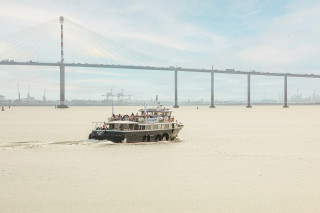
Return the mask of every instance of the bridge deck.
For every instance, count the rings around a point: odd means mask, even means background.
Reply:
[[[187,72],[195,72],[210,73],[213,71],[214,73],[233,74],[243,74],[270,76],[283,76],[294,77],[315,78],[320,78],[320,75],[310,74],[303,74],[283,73],[261,72],[256,72],[254,71],[250,72],[246,71],[228,70],[217,70],[197,69],[176,67],[162,67],[144,66],[124,65],[102,64],[97,64],[65,63],[64,66],[71,67],[86,67],[103,68],[126,69],[152,70],[167,71],[174,71],[176,70],[180,72],[180,71]],[[39,66],[60,66],[60,63],[49,63],[27,62],[5,62],[1,61],[0,65],[16,65]]]

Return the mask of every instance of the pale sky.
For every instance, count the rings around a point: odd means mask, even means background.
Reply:
[[[0,47],[0,60],[7,59],[57,62],[60,58],[59,45],[59,26],[58,17],[62,15],[68,19],[140,53],[151,57],[164,66],[176,66],[189,68],[224,69],[231,68],[244,71],[253,70],[268,72],[312,73],[320,75],[320,63],[318,59],[320,55],[320,1],[278,1],[274,0],[264,1],[249,0],[239,1],[206,1],[178,1],[168,0],[154,1],[150,0],[124,1],[94,0],[90,1],[44,0],[0,0]],[[102,99],[101,95],[112,88],[116,92],[123,89],[138,99],[148,99],[158,94],[161,99],[174,101],[174,75],[170,72],[68,68],[66,70],[66,99]],[[0,66],[0,94],[12,99],[17,98],[17,84],[20,85],[22,96],[26,96],[29,83],[31,87],[31,94],[40,100],[46,88],[48,99],[59,99],[59,68],[35,67],[18,67]],[[66,21],[65,58],[66,62],[85,63],[125,63],[125,56],[117,61],[113,51],[98,48],[98,42],[94,48],[84,42],[88,49],[78,44],[80,40],[66,34],[73,28]],[[179,73],[179,100],[210,100],[210,74]],[[215,87],[217,100],[246,100],[246,76],[217,74]],[[252,77],[252,99],[257,100],[265,98],[278,99],[283,90],[283,79],[276,77]],[[303,79],[289,78],[289,96],[298,91],[304,95],[312,95],[313,91],[320,93],[320,79]],[[16,36],[18,32],[44,22],[48,22],[43,28],[45,33],[53,32],[53,34],[41,43],[41,31],[38,35],[27,34],[23,37]],[[23,52],[24,41],[28,42],[34,49]],[[5,38],[9,35],[16,35],[9,42]]]

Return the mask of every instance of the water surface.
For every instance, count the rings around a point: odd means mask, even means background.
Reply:
[[[72,107],[68,109],[55,109],[51,107],[12,107],[0,113],[0,212],[320,212],[320,172],[319,168],[320,156],[320,106],[293,106],[287,109],[277,106],[254,106],[251,110],[239,106],[227,107],[212,109],[205,107],[182,107],[174,110],[175,119],[184,123],[185,127],[179,134],[179,140],[174,142],[123,144],[116,144],[106,141],[92,141],[87,138],[93,126],[91,121],[104,121],[111,113],[111,107]],[[128,114],[135,113],[141,107],[115,107],[115,113]]]

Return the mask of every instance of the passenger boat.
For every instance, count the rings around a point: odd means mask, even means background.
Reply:
[[[125,142],[123,143],[144,142],[171,141],[175,139],[180,131],[184,126],[182,123],[178,123],[178,121],[174,121],[174,117],[172,115],[172,111],[160,105],[156,107],[150,108],[145,108],[140,110],[140,113],[128,115],[112,115],[108,120],[108,122],[93,122],[95,125],[95,129],[89,134],[89,139],[106,140],[118,143]]]

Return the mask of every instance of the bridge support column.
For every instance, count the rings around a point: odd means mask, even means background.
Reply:
[[[66,106],[64,102],[65,100],[65,70],[64,61],[63,44],[63,29],[64,17],[62,16],[60,17],[61,31],[61,55],[60,72],[60,105],[58,105],[58,108],[67,108],[67,104]]]
[[[60,67],[60,105],[56,106],[59,108],[67,108],[67,104],[66,106],[64,102],[65,100],[65,68],[63,64],[61,64]]]
[[[251,87],[250,83],[251,85],[250,81],[250,77],[251,77],[249,73],[247,76],[247,104],[246,108],[252,108],[251,103],[251,99],[250,95],[252,94],[250,94],[251,90],[250,85]]]
[[[178,103],[178,93],[177,88],[178,90],[177,85],[177,78],[178,72],[179,71],[175,70],[175,105],[172,107],[177,108],[179,108]]]
[[[288,108],[289,106],[287,104],[287,75],[285,75],[284,78],[284,104],[283,108]]]
[[[211,103],[210,108],[215,108],[214,101],[214,71],[211,71]]]

